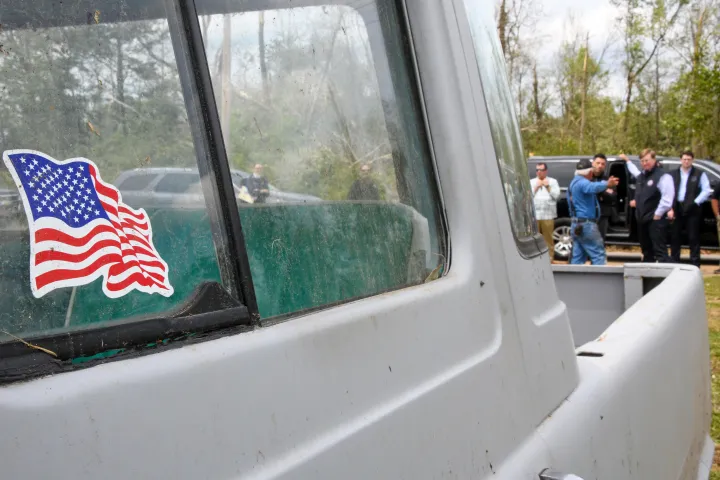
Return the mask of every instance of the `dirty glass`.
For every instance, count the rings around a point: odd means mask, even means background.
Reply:
[[[1,3],[0,13],[0,152],[5,152],[0,173],[0,200],[9,191],[13,194],[0,209],[0,330],[17,335],[26,335],[166,312],[185,303],[199,284],[220,281],[214,245],[209,235],[210,225],[203,201],[197,202],[194,209],[158,208],[152,193],[137,197],[129,208],[121,185],[119,195],[113,192],[113,180],[128,170],[158,167],[197,167],[196,155],[164,5],[160,0],[133,3],[97,0],[90,11],[87,2],[13,1]],[[149,176],[128,177],[129,189],[147,185],[153,177]],[[3,218],[20,202],[20,213],[11,220]]]
[[[137,191],[146,189],[157,177],[157,175],[151,175],[137,174],[127,177],[123,182],[116,182],[116,187],[122,190],[133,191]]]
[[[533,201],[528,176],[526,160],[523,151],[519,125],[514,110],[514,103],[507,79],[505,63],[494,20],[493,3],[483,0],[465,0],[465,4],[489,118],[491,131],[514,234],[517,239],[533,236],[537,231],[533,213]]]
[[[198,0],[197,4],[230,166],[266,179],[272,186],[262,195],[260,178],[244,180],[254,202],[239,206],[260,313],[265,318],[354,299],[437,279],[445,260],[436,183],[409,66],[408,43],[400,29],[401,21],[393,2],[354,2],[357,8],[341,5],[317,5],[288,0],[268,3],[278,10],[242,11],[251,4],[238,0],[225,1],[229,12],[202,14],[215,2]]]

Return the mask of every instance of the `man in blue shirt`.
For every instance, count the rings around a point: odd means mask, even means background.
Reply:
[[[606,263],[604,243],[597,223],[600,216],[600,208],[596,194],[618,185],[618,178],[612,176],[606,181],[593,181],[593,171],[592,162],[588,159],[582,159],[577,163],[575,175],[568,188],[568,200],[572,221],[571,228],[573,244],[571,264],[584,264],[589,258],[593,265],[602,265]]]

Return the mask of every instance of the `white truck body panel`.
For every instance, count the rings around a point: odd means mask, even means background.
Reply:
[[[3,478],[122,479],[410,479],[471,478],[534,479],[548,467],[590,479],[633,479],[678,480],[707,478],[712,459],[708,345],[702,277],[696,268],[680,266],[606,268],[556,267],[554,274],[547,254],[530,259],[521,257],[513,238],[463,2],[420,0],[405,4],[447,218],[452,250],[452,269],[437,281],[330,308],[255,331],[50,377],[0,387],[0,466]],[[650,277],[665,279],[649,292],[637,286]]]
[[[578,347],[579,382],[574,392],[536,428],[523,421],[523,402],[532,403],[531,395],[520,399],[512,394],[527,392],[519,380],[522,369],[506,370],[508,348],[497,336],[482,347],[482,337],[470,327],[488,317],[484,314],[448,329],[440,322],[422,322],[431,288],[421,287],[376,300],[363,301],[263,330],[0,389],[3,469],[8,478],[253,478],[532,478],[549,466],[587,478],[707,479],[714,446],[708,435],[710,400],[707,339],[701,277],[696,268],[680,266],[654,267],[631,265],[621,268],[558,267],[556,277],[575,277],[573,295],[593,298],[598,275],[628,282],[646,276],[669,275],[616,320],[599,338]],[[451,276],[431,285],[445,296],[463,284]],[[424,327],[407,337],[408,321]],[[446,351],[436,348],[448,340],[459,348]],[[401,349],[393,348],[391,337],[406,345]],[[339,322],[338,309],[352,318]],[[257,375],[257,365],[262,365],[269,375]],[[395,314],[382,315],[385,307]]]

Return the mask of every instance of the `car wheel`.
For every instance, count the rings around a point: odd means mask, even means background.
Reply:
[[[569,261],[572,249],[571,222],[569,219],[556,219],[553,232],[554,252],[554,257],[556,260]]]

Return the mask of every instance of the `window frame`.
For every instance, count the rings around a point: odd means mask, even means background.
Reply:
[[[103,363],[142,355],[224,335],[252,330],[258,325],[259,317],[238,209],[235,208],[234,193],[228,161],[220,129],[220,121],[212,90],[209,68],[202,43],[201,30],[194,0],[165,0],[165,19],[168,25],[186,108],[193,137],[200,176],[208,179],[204,195],[213,230],[213,238],[223,285],[212,282],[197,285],[192,296],[170,311],[83,326],[76,329],[29,334],[25,340],[10,334],[11,340],[0,343],[0,385],[88,367]]]
[[[487,103],[490,91],[483,76],[479,58],[481,55],[488,56],[487,50],[479,50],[474,34],[474,27],[471,18],[470,2],[479,2],[483,0],[461,0],[460,6],[465,14],[466,24],[470,38],[470,43],[472,63],[468,65],[468,74],[477,76],[480,87],[480,97],[484,111],[487,115],[487,123],[499,176],[502,183],[507,179],[503,170],[505,165],[512,165],[516,162],[501,162],[501,156],[497,154],[502,147],[497,144],[494,132],[494,120],[490,114],[492,107]],[[532,212],[534,231],[532,235],[520,236],[516,230],[513,220],[512,207],[505,185],[501,185],[506,208],[507,217],[513,239],[519,254],[523,259],[530,260],[548,253],[549,249],[542,236],[538,231],[534,213],[534,206]],[[516,129],[513,133],[520,137],[520,142],[522,142],[516,113],[513,105],[509,111]],[[522,143],[520,143],[520,155],[522,155],[522,162],[527,174],[528,159],[525,155]],[[529,175],[517,175],[518,181],[521,182],[528,178],[527,182],[529,187]],[[505,78],[505,85],[507,85],[504,57],[502,61],[503,67],[501,75]],[[493,18],[494,30],[496,31],[496,23]],[[498,51],[502,56],[502,49]],[[507,92],[512,95],[511,91]]]
[[[260,321],[246,244],[235,197],[234,180],[222,135],[220,117],[213,90],[210,70],[204,47],[200,22],[195,0],[164,0],[169,30],[175,56],[187,114],[196,120],[190,121],[200,177],[210,180],[201,182],[208,212],[211,217],[211,224],[222,279],[230,278],[230,292],[225,285],[209,282],[197,286],[193,295],[171,311],[81,326],[68,330],[44,332],[29,335],[25,340],[16,337],[0,344],[0,385],[86,368],[104,363],[127,359],[270,326],[308,314],[346,304],[364,298],[371,298],[387,293],[382,292],[298,311]],[[402,39],[400,50],[412,92],[407,100],[416,108],[414,126],[422,148],[426,151],[420,168],[427,169],[427,187],[434,203],[439,250],[443,253],[443,277],[450,269],[450,240],[445,207],[407,10],[403,0],[387,0],[395,5],[397,16],[397,36]],[[166,176],[161,172],[153,172],[155,177],[144,190],[152,189]],[[408,286],[399,286],[389,291],[396,291]],[[384,48],[389,47],[385,38]]]

